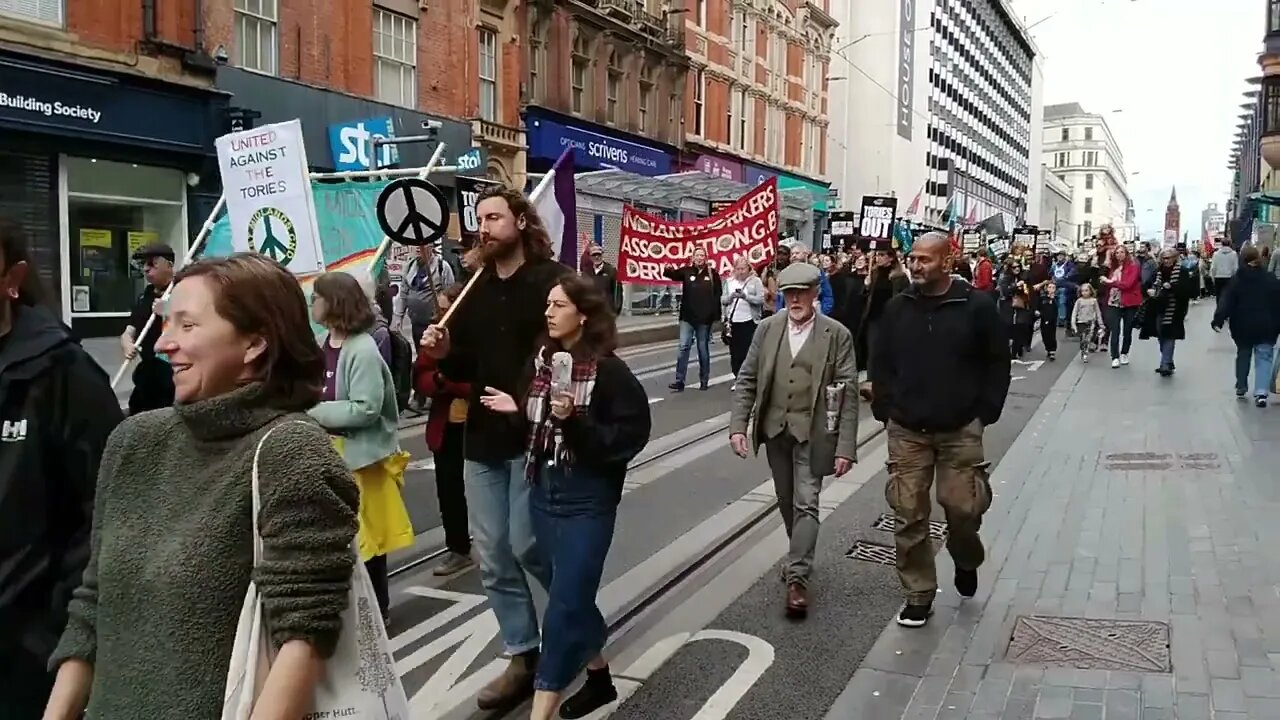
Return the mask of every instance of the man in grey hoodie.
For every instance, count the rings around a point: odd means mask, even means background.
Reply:
[[[404,320],[407,314],[410,323],[411,337],[410,345],[417,348],[428,325],[434,322],[438,304],[437,297],[455,282],[454,269],[439,256],[434,243],[418,247],[417,254],[407,261],[402,271],[402,277],[393,298],[393,312],[392,329],[396,332],[403,332]],[[409,406],[420,413],[423,409],[425,399],[417,396],[413,397]]]
[[[1238,269],[1238,255],[1231,246],[1230,241],[1226,240],[1215,252],[1211,261],[1210,272],[1213,279],[1214,293],[1217,298],[1221,298]]]

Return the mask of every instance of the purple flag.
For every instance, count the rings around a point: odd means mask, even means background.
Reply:
[[[579,260],[576,215],[576,188],[575,184],[573,151],[567,148],[553,165],[547,177],[543,178],[531,200],[549,234],[553,249],[559,262],[577,270]]]

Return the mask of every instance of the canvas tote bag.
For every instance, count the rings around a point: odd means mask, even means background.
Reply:
[[[327,662],[315,690],[314,704],[308,718],[342,718],[346,720],[409,720],[408,702],[394,663],[371,583],[363,564],[355,557],[347,608],[341,613],[341,632],[334,654]],[[274,660],[259,593],[251,578],[243,603],[226,680],[222,720],[248,720]],[[272,428],[261,439],[255,451],[252,468],[252,515],[255,568],[262,558],[262,539],[259,533],[258,516],[260,510],[259,457]]]

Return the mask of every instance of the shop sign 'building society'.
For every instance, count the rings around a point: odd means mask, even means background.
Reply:
[[[214,141],[224,130],[228,101],[224,93],[0,50],[0,217],[19,223],[26,230],[37,269],[53,294],[63,318],[81,336],[119,335],[144,281],[141,271],[129,262],[131,252],[146,243],[165,242],[181,257],[218,196]]]

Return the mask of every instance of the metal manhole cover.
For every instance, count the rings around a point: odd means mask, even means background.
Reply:
[[[845,554],[847,558],[885,565],[896,566],[896,552],[894,547],[872,543],[860,540],[855,542],[852,548]]]
[[[1173,467],[1172,463],[1164,462],[1112,462],[1105,465],[1106,469],[1111,470],[1144,471],[1158,471],[1169,470]]]
[[[1142,452],[1128,452],[1124,453],[1111,453],[1104,455],[1106,461],[1113,462],[1160,461],[1172,459],[1173,455],[1166,453]]]
[[[1219,458],[1217,453],[1188,453],[1184,454],[1179,454],[1179,460],[1187,462],[1196,462],[1215,461]]]
[[[873,529],[891,533],[895,531],[897,527],[898,521],[897,516],[886,513],[881,515],[872,525]],[[929,536],[934,542],[941,543],[945,543],[948,534],[947,525],[943,522],[929,521]]]
[[[1185,462],[1180,466],[1184,469],[1193,470],[1211,470],[1218,469],[1221,467],[1219,463],[1207,462]]]
[[[1040,616],[1018,616],[1008,647],[1007,658],[1010,662],[1065,666],[1079,669],[1171,673],[1170,626],[1162,622]]]

